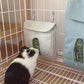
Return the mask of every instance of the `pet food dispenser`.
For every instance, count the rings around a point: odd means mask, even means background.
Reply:
[[[56,57],[56,24],[55,23],[45,22],[36,21],[26,20],[24,24],[24,34],[25,42],[26,46],[33,47],[35,47],[39,49],[40,51],[41,56],[42,56],[50,58],[52,57]],[[37,45],[34,45],[35,44]]]

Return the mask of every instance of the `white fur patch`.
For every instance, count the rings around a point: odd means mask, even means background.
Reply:
[[[34,56],[33,56],[29,58],[28,57],[25,49],[24,52],[22,54],[24,58],[25,59],[19,58],[14,59],[12,63],[19,63],[24,66],[28,69],[31,77],[32,77],[33,74],[36,66],[37,59],[39,54],[39,50],[38,50],[34,48],[29,48],[36,51],[35,52]]]

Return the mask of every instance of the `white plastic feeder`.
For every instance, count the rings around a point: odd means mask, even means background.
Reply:
[[[55,56],[56,56],[56,24],[55,23],[45,22],[36,21],[26,20],[24,24],[24,36],[26,45],[30,47],[32,46],[33,48],[33,39],[36,38],[38,39],[40,47],[40,51],[41,55],[42,56],[46,57],[51,58]]]

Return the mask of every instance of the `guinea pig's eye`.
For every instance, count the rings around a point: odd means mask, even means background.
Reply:
[[[26,51],[29,52],[31,50],[29,49]]]

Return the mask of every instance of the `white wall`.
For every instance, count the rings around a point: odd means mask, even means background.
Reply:
[[[39,21],[46,21],[50,22],[51,20],[52,14],[54,11],[54,21],[57,25],[56,34],[56,49],[58,53],[59,51],[63,52],[64,44],[65,29],[65,11],[67,3],[68,0],[30,0],[31,2],[31,9],[33,9],[32,14],[31,12],[31,16],[35,15],[35,19]]]

